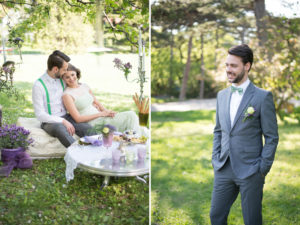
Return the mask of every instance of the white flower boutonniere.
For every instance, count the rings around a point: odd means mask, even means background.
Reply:
[[[254,107],[250,106],[249,106],[245,112],[244,115],[243,121],[244,123],[247,119],[252,118],[253,118],[253,116],[256,111]]]

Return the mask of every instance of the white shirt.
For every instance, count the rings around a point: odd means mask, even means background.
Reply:
[[[233,83],[232,85],[236,87],[241,88],[243,89],[243,93],[240,95],[238,92],[238,91],[233,92],[231,96],[230,107],[230,111],[231,127],[233,126],[233,123],[238,109],[241,101],[245,92],[247,88],[250,83],[250,81],[248,78],[246,81],[239,86],[235,86],[237,85]]]
[[[63,90],[60,79],[55,79],[49,76],[47,72],[40,77],[44,83],[47,88],[49,95],[51,111],[51,115],[49,115],[48,110],[47,103],[46,92],[43,86],[38,79],[34,84],[32,90],[32,98],[35,114],[37,118],[40,122],[53,123],[62,123],[63,119],[64,118],[60,118],[66,114],[66,110],[63,104],[62,98]],[[66,87],[65,82],[63,87]]]

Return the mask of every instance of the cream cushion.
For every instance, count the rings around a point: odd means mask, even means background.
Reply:
[[[39,159],[48,158],[53,158],[64,157],[65,154],[67,150],[67,148],[63,146],[57,138],[51,136],[44,131],[40,126],[41,123],[35,118],[31,118],[19,117],[17,123],[18,126],[21,126],[30,131],[30,133],[29,138],[33,138],[34,140],[33,145],[28,147],[27,153],[33,158]],[[75,135],[75,139],[78,139],[78,136]]]

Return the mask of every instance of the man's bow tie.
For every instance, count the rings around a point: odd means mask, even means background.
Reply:
[[[243,93],[243,89],[238,87],[232,86],[231,87],[231,91],[233,94],[236,90],[239,94],[240,95],[244,94]]]

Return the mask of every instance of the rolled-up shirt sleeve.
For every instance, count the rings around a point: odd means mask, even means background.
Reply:
[[[38,81],[36,81],[32,89],[32,98],[34,109],[35,114],[37,118],[40,122],[49,123],[62,123],[63,119],[61,117],[53,115],[49,115],[45,100],[45,91],[41,84],[38,83]]]

